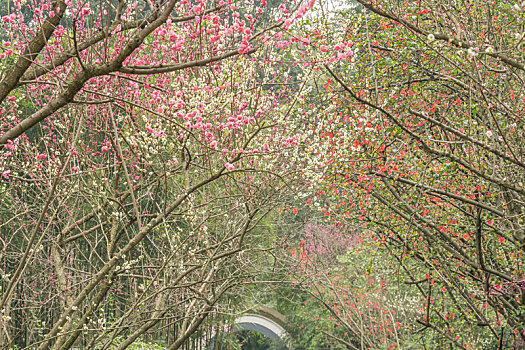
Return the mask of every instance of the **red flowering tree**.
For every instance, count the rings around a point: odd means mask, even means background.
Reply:
[[[339,26],[341,33],[335,37],[321,34],[315,43],[328,67],[322,85],[327,92],[324,105],[311,116],[316,119],[312,148],[324,173],[311,175],[324,183],[317,195],[308,199],[327,216],[366,224],[397,262],[398,272],[426,303],[416,321],[420,331],[461,348],[519,346],[524,336],[523,314],[525,307],[523,282],[525,241],[523,221],[524,171],[522,138],[524,97],[521,89],[524,76],[522,31],[519,24],[524,15],[521,6],[500,2],[488,2],[453,4],[439,1],[401,2],[359,0],[362,11],[350,17],[344,13]],[[345,61],[340,54],[350,53]]]

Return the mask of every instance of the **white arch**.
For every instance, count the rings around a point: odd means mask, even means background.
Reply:
[[[279,324],[273,320],[267,317],[255,314],[246,314],[235,319],[232,331],[233,333],[241,331],[253,331],[258,332],[267,337],[278,342],[278,343],[282,345],[283,349],[288,349],[292,350],[293,348],[289,343],[289,338],[285,329]],[[213,336],[210,343],[210,349],[215,349],[215,336]]]
[[[235,319],[234,326],[234,331],[245,330],[251,330],[256,331],[272,339],[277,340],[285,341],[287,337],[287,334],[284,328],[272,320],[266,317],[259,315],[255,315],[245,315]]]

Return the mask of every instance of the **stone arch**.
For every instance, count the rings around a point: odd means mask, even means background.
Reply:
[[[287,333],[283,326],[286,324],[286,317],[275,310],[264,306],[252,309],[247,313],[235,319],[232,331],[233,333],[243,331],[254,331],[259,333],[281,345],[283,349],[287,349],[292,350],[293,348],[288,344],[289,338]],[[213,337],[210,342],[210,349],[215,350],[215,337]]]

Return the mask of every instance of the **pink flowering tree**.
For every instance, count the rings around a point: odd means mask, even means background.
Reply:
[[[15,1],[2,20],[4,35],[0,95],[2,122],[0,126],[0,203],[0,273],[0,347],[18,346],[57,350],[78,347],[126,348],[143,336],[154,334],[164,337],[170,349],[179,348],[219,306],[222,297],[250,276],[249,261],[256,250],[258,223],[285,195],[298,164],[284,159],[286,152],[296,152],[301,137],[291,117],[297,99],[280,80],[271,92],[261,83],[272,84],[276,78],[267,71],[269,58],[257,53],[274,41],[275,32],[294,23],[296,10],[305,12],[309,5],[285,3],[272,15],[281,18],[274,23],[257,23],[265,10],[265,1],[241,8],[231,2],[160,1],[129,4],[123,1],[103,3],[64,1],[25,4]],[[32,19],[21,8],[28,5]]]
[[[304,239],[302,243],[310,258],[321,264],[337,264],[337,258],[346,254],[349,249],[353,248],[357,245],[359,238],[359,231],[342,225],[334,225],[318,223],[313,221],[306,224],[304,228]]]

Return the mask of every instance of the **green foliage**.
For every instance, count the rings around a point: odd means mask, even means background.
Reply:
[[[138,339],[130,345],[127,349],[134,350],[166,350],[167,348],[157,343],[153,342],[148,342],[141,340],[143,339]],[[113,345],[108,348],[111,350],[116,349],[119,344],[125,339],[121,337],[117,337],[113,342]],[[97,347],[95,347],[95,349],[100,349]]]
[[[282,346],[261,334],[261,333],[253,331],[241,331],[233,333],[225,334],[219,338],[215,346],[215,350],[282,350]]]

